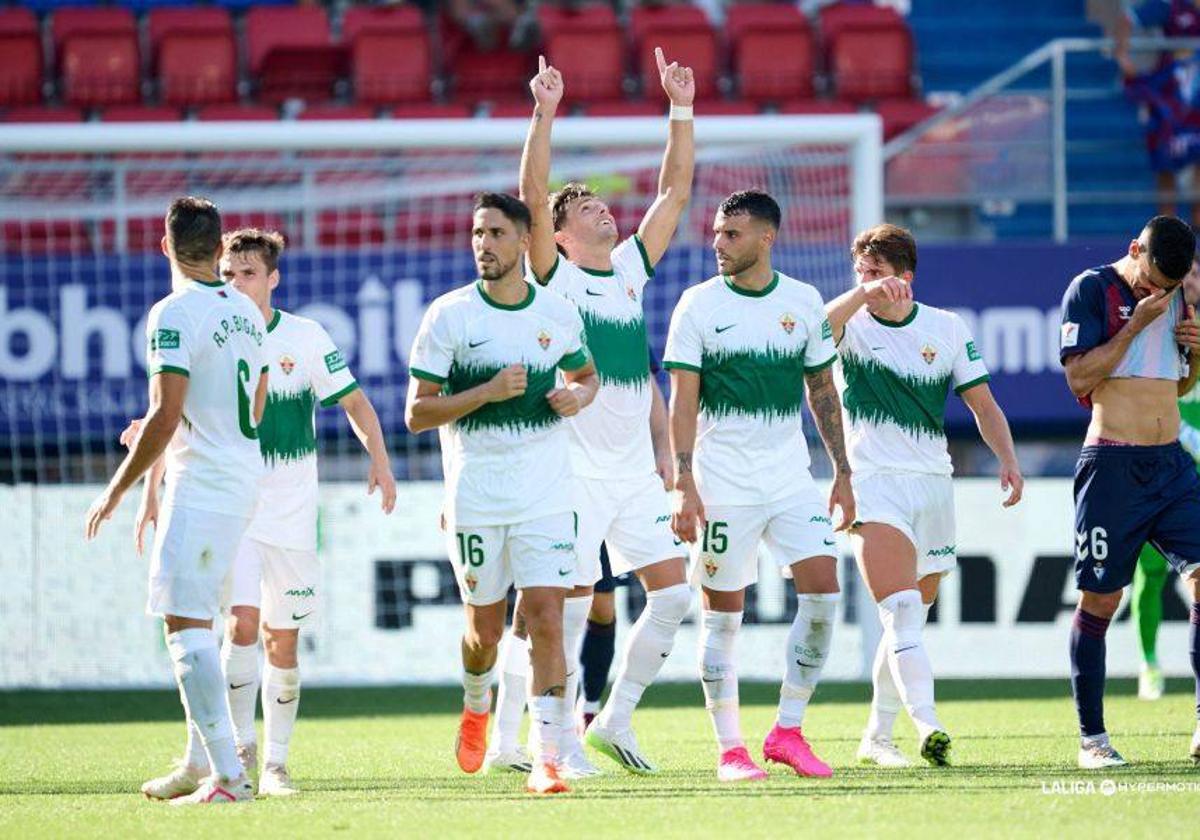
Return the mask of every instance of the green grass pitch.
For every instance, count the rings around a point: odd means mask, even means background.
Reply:
[[[144,800],[137,792],[142,780],[165,771],[185,740],[178,697],[174,692],[0,692],[0,838],[163,836],[189,838],[417,837],[721,838],[858,836],[923,838],[1104,835],[1129,837],[1194,836],[1200,775],[1186,756],[1194,723],[1191,680],[1171,681],[1167,697],[1155,704],[1137,701],[1130,681],[1110,680],[1107,718],[1116,745],[1134,766],[1092,775],[1075,769],[1075,720],[1067,681],[939,681],[939,713],[954,736],[954,768],[884,771],[857,766],[853,757],[867,711],[867,685],[822,685],[804,726],[817,751],[836,768],[832,780],[806,780],[772,764],[768,783],[724,786],[714,779],[715,748],[698,685],[653,686],[635,720],[642,746],[664,769],[657,778],[636,778],[595,756],[607,774],[575,784],[572,794],[546,799],[527,796],[519,776],[466,776],[455,767],[452,751],[460,693],[448,688],[306,689],[289,765],[304,793],[296,798],[217,808],[178,809]],[[747,684],[742,689],[743,730],[754,753],[773,718],[776,688]],[[902,718],[897,739],[911,759],[917,754],[912,727]]]

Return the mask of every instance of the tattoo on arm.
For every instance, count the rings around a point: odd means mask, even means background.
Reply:
[[[833,381],[833,373],[828,368],[805,377],[809,390],[809,406],[830,458],[837,471],[849,473],[850,469],[845,447],[840,399]]]
[[[681,452],[676,455],[676,471],[679,475],[692,472],[692,452]]]

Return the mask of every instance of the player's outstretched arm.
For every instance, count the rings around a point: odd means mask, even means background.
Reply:
[[[529,267],[540,282],[551,274],[558,256],[554,238],[553,221],[548,203],[551,150],[551,132],[553,119],[564,92],[562,76],[557,69],[547,65],[544,56],[539,56],[539,71],[529,83],[535,100],[535,106],[521,159],[519,185],[520,197],[530,209],[532,218],[530,244],[527,255]]]
[[[695,94],[695,84],[691,68],[679,66],[677,62],[667,63],[661,48],[656,48],[655,52],[661,83],[671,102],[668,139],[660,172],[657,197],[640,224],[638,231],[651,266],[657,265],[666,251],[680,218],[690,199],[694,167],[694,125],[691,111]]]
[[[368,496],[378,487],[382,492],[381,506],[384,512],[390,514],[394,508],[396,497],[396,487],[390,464],[390,460],[380,422],[374,407],[360,387],[340,398],[339,403],[345,412],[353,430],[370,457],[370,465],[368,473]]]
[[[974,415],[981,437],[1000,462],[1000,480],[1002,489],[1010,494],[1003,503],[1004,507],[1014,506],[1022,499],[1024,480],[1020,470],[1010,429],[1004,414],[986,383],[981,383],[962,392],[961,397]]]
[[[93,502],[86,516],[85,537],[90,540],[98,534],[103,522],[111,517],[124,495],[163,454],[180,421],[189,378],[183,374],[160,372],[150,379],[150,408],[130,451],[113,476],[103,493]]]
[[[829,506],[831,516],[835,506],[841,508],[841,519],[835,527],[836,531],[846,530],[855,523],[856,507],[851,484],[851,469],[846,451],[842,421],[841,403],[830,366],[819,370],[805,375],[809,407],[834,469],[835,473],[830,495]]]
[[[410,432],[417,433],[436,428],[461,418],[490,402],[497,402],[523,395],[527,387],[527,372],[522,364],[514,364],[506,367],[487,382],[456,394],[442,395],[442,382],[435,382],[415,376],[410,377],[406,402],[405,423]]]
[[[860,284],[828,302],[825,307],[826,316],[832,329],[835,343],[840,343],[844,333],[846,323],[866,304],[894,302],[912,298],[911,284],[902,278],[889,277]]]
[[[1064,361],[1065,374],[1069,386],[1076,397],[1086,397],[1105,379],[1109,377],[1128,349],[1134,337],[1168,310],[1174,291],[1153,294],[1139,301],[1129,319],[1121,329],[1107,341],[1083,353],[1070,356]]]
[[[650,375],[651,393],[650,431],[657,472],[664,482],[664,487],[668,492],[674,489],[674,471],[672,463],[668,414],[665,399],[656,377]]]
[[[670,441],[675,463],[674,485],[677,492],[672,519],[672,529],[678,538],[689,543],[695,542],[706,526],[705,510],[694,479],[692,462],[697,426],[699,403],[700,372],[672,366],[670,370],[671,382],[671,394],[669,414]]]
[[[599,382],[593,363],[589,360],[584,366],[568,371],[564,369],[563,374],[566,385],[561,388],[555,388],[547,393],[546,397],[552,409],[563,418],[573,416],[591,404],[598,390]]]

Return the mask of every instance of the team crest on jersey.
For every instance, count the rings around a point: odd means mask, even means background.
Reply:
[[[627,286],[626,289],[627,295],[631,301],[637,302],[638,298],[637,293],[632,286]]]
[[[927,365],[932,365],[936,358],[937,354],[937,349],[928,343],[921,348],[921,355]]]
[[[468,590],[473,593],[478,585],[478,578],[471,572],[467,572],[464,579]]]
[[[279,366],[285,375],[290,375],[293,371],[295,367],[295,360],[291,357],[285,354],[279,360]]]
[[[786,313],[780,317],[780,324],[783,329],[788,335],[792,334],[796,326],[796,322],[793,316],[789,313]]]
[[[540,346],[544,351],[549,349],[552,339],[551,335],[544,330],[539,332],[537,340]]]
[[[706,557],[703,562],[706,573],[711,578],[715,576],[719,569],[719,566],[715,559],[711,557]]]

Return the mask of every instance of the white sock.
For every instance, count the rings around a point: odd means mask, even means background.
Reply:
[[[537,747],[537,753],[532,756],[536,760],[552,765],[556,763],[559,753],[560,734],[565,728],[563,724],[566,706],[563,698],[550,696],[536,696],[529,699],[529,708],[531,719],[531,729],[537,733],[533,740]]]
[[[235,741],[238,746],[256,744],[255,715],[260,681],[259,646],[257,642],[247,646],[237,645],[231,639],[226,641],[222,651],[222,663]]]
[[[721,753],[745,745],[740,734],[738,698],[738,683],[734,659],[734,648],[737,631],[742,622],[743,612],[722,612],[702,610],[702,625],[700,637],[702,686],[706,703]]]
[[[785,677],[781,687],[777,719],[777,725],[784,728],[800,728],[809,701],[819,681],[820,675],[828,657],[840,594],[836,593],[798,594],[798,608],[787,638],[787,659]]]
[[[203,771],[206,776],[209,772],[210,765],[201,736],[195,722],[189,719],[187,723],[188,727],[188,735],[185,753],[185,765]]]
[[[463,670],[464,696],[464,707],[475,713],[486,713],[490,711],[491,705],[491,686],[494,667],[483,673],[477,674]]]
[[[166,635],[167,646],[189,723],[194,722],[203,741],[210,765],[220,776],[233,780],[243,776],[243,768],[237,758],[216,637],[209,628],[188,628]]]
[[[877,649],[872,671],[873,695],[867,729],[868,738],[876,739],[891,740],[895,720],[903,705],[898,690],[892,677],[888,653],[889,646],[886,639],[881,636]],[[927,620],[931,605],[925,603],[923,625]]]
[[[883,627],[883,637],[889,648],[889,666],[895,683],[905,707],[915,723],[921,738],[936,729],[942,729],[934,710],[934,683],[931,666],[921,639],[925,613],[919,591],[911,589],[897,592],[881,601],[878,606]]]
[[[290,740],[298,713],[301,685],[299,667],[287,669],[275,667],[268,662],[264,669],[263,694],[265,752],[262,765],[286,765]]]
[[[622,663],[606,704],[599,716],[599,725],[611,729],[621,730],[630,727],[632,715],[646,687],[653,682],[672,650],[676,633],[691,606],[692,590],[687,584],[681,583],[648,593],[646,606],[630,633]]]
[[[505,635],[501,645],[497,665],[500,674],[496,696],[496,710],[492,733],[492,743],[499,752],[514,751],[519,742],[519,729],[526,705],[527,693],[527,683],[530,667],[528,639],[518,638],[511,629]]]
[[[563,647],[566,664],[566,675],[563,701],[566,709],[574,709],[579,689],[581,670],[579,653],[593,599],[593,595],[589,594],[585,596],[565,599],[563,617]],[[570,725],[564,716],[559,743],[559,752],[564,756],[582,749],[575,727]]]

